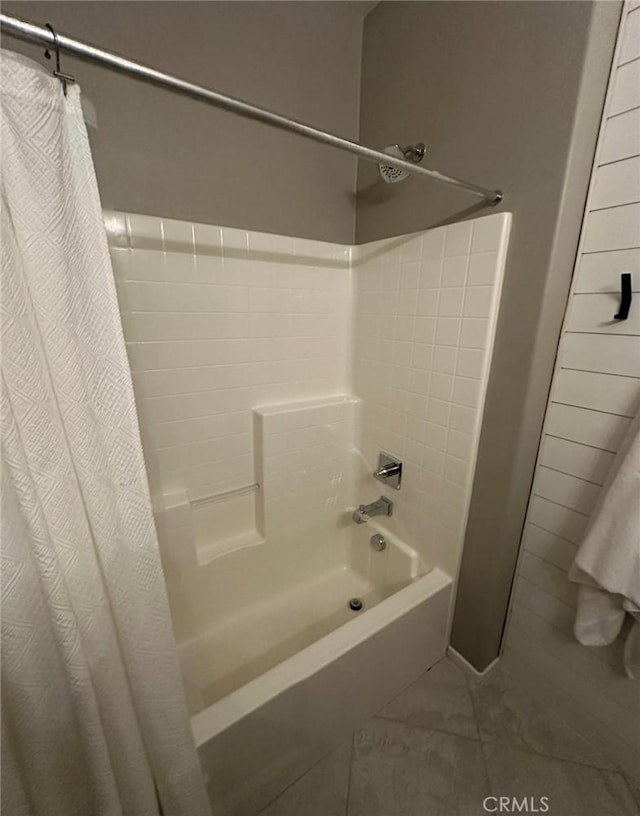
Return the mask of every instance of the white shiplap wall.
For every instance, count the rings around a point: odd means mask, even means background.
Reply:
[[[591,732],[607,742],[611,755],[625,771],[640,773],[640,690],[621,674],[621,642],[602,649],[586,649],[575,642],[572,632],[577,590],[566,578],[606,475],[640,400],[640,3],[625,4],[599,140],[578,256],[553,381],[524,534],[506,641],[505,658],[540,676],[540,682],[559,691],[558,699],[571,706]],[[623,322],[612,320],[619,305],[621,272],[631,272],[634,297],[629,318]]]

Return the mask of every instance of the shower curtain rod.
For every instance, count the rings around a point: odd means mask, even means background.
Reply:
[[[86,60],[107,66],[122,73],[145,80],[153,84],[208,103],[214,106],[279,129],[291,132],[308,139],[340,149],[377,164],[386,164],[406,171],[412,175],[427,177],[456,188],[463,189],[493,205],[499,204],[503,198],[502,191],[488,189],[381,152],[241,100],[218,92],[161,71],[90,44],[56,32],[49,28],[5,14],[0,14],[0,30],[4,33],[60,51],[64,51]]]

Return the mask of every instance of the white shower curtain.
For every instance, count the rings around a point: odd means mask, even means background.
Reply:
[[[3,492],[2,533],[2,812],[8,816],[200,816],[210,813],[186,710],[150,504],[133,395],[95,177],[77,86],[70,86],[65,99],[60,82],[30,61],[5,51],[2,60],[2,467]]]

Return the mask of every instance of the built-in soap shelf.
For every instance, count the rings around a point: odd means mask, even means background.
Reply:
[[[162,551],[170,556],[185,557],[200,566],[240,549],[300,533],[308,528],[325,529],[328,519],[338,527],[341,518],[337,508],[349,505],[352,481],[351,452],[353,447],[355,415],[360,401],[350,395],[333,395],[313,399],[259,407],[253,409],[254,482],[192,497],[184,488],[166,492],[159,499],[156,515]]]
[[[260,485],[256,482],[250,484],[211,494],[190,498],[185,490],[178,490],[163,496],[162,505],[156,515],[158,520],[162,517],[162,524],[157,525],[166,533],[165,547],[176,546],[176,536],[189,538],[189,547],[195,555],[196,564],[202,565],[236,550],[264,543],[265,539],[258,523],[259,512],[257,505],[260,500]]]
[[[257,481],[251,484],[242,486],[228,490],[206,495],[190,500],[191,507],[209,503],[216,503],[242,495],[250,493],[259,489],[260,485]]]
[[[191,501],[191,511],[195,545],[199,564],[205,563],[239,549],[264,543],[265,538],[257,523],[259,494],[260,487],[258,483],[252,484],[196,499]]]

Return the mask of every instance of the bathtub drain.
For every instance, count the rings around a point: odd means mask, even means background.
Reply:
[[[361,599],[357,598],[351,598],[348,603],[348,607],[353,611],[361,611],[364,605]]]

